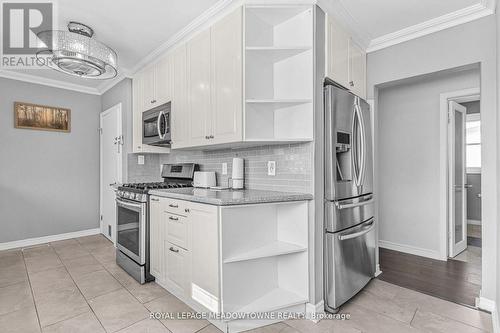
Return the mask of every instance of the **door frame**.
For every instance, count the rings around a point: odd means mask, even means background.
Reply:
[[[117,118],[117,128],[119,128],[122,136],[123,136],[122,108],[122,104],[121,102],[113,106],[100,113],[99,118],[99,228],[102,234],[107,238],[107,234],[106,230],[103,230],[103,222],[101,218],[102,214],[103,202],[103,192],[104,186],[110,186],[103,184],[102,174],[103,176],[103,153],[101,135],[103,121],[103,117],[107,115],[117,109],[118,113]],[[123,143],[118,154],[117,165],[117,179],[118,183],[123,183]],[[113,243],[116,244],[116,229],[112,239]]]
[[[452,91],[440,94],[440,179],[439,203],[440,211],[440,241],[439,248],[440,260],[447,261],[450,254],[449,249],[449,208],[448,185],[449,181],[448,176],[448,166],[449,162],[448,155],[448,106],[450,101],[454,101],[460,103],[475,101],[480,100],[481,93],[479,87],[474,88]]]

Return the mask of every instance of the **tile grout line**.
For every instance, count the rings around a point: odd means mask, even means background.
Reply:
[[[90,310],[105,332],[107,332],[107,331],[102,323],[98,317],[95,313],[93,309],[81,290],[71,274],[68,270],[64,262],[56,251],[53,249],[57,256],[61,262],[65,270],[66,271],[78,290],[85,301]],[[77,317],[78,316],[82,314],[78,314],[73,317],[69,318],[59,321],[60,322]],[[89,252],[89,255],[91,255],[89,251],[88,250],[84,248],[85,251]],[[77,238],[75,238],[77,242],[81,245]]]
[[[31,294],[33,303],[37,317],[37,321],[39,326],[40,332],[42,332],[42,329],[38,311],[37,305],[35,300],[33,288],[31,282],[30,276],[28,272],[27,266],[25,260],[24,252],[22,248],[21,250],[21,254],[23,259],[23,263],[26,270],[26,275],[28,279],[28,283],[30,287]]]

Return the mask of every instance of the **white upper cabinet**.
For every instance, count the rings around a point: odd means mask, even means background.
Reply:
[[[139,98],[137,109],[143,112],[168,101],[172,102],[171,127],[173,149],[240,144],[253,144],[309,141],[313,139],[314,52],[313,48],[314,30],[313,5],[264,6],[248,5],[238,8],[179,46],[159,61],[142,70],[134,79],[141,82],[141,91],[134,94]]]
[[[357,95],[363,98],[366,98],[366,54],[351,38],[349,45],[349,87],[352,92]]]
[[[143,112],[150,109],[154,106],[156,102],[155,97],[155,65],[151,65],[146,67],[141,74],[142,82],[142,94],[138,96],[141,98],[139,102],[141,106],[141,111]]]
[[[329,15],[327,19],[326,30],[326,76],[343,86],[362,98],[366,98],[366,52],[360,46],[355,43],[349,33],[342,28],[338,23],[333,20]]]
[[[243,66],[242,59],[242,9],[240,8],[212,26],[211,31],[212,94],[211,132],[208,134],[214,137],[210,139],[215,143],[226,143],[242,140],[242,70]]]
[[[211,100],[210,53],[210,30],[205,30],[197,35],[187,42],[188,85],[188,97],[190,117],[190,144],[193,146],[205,145],[209,139],[211,127]],[[172,131],[177,130],[174,127]]]
[[[333,20],[329,19],[327,23],[327,44],[326,42],[327,61],[326,68],[328,77],[345,87],[348,87],[349,77],[349,50],[350,38],[349,34],[334,22]]]
[[[173,76],[172,99],[171,110],[172,144],[173,149],[186,147],[189,146],[190,138],[190,116],[187,95],[187,62],[186,45],[184,44],[175,49],[172,56],[173,68]]]
[[[153,100],[155,100],[155,106],[164,104],[172,100],[172,86],[173,78],[172,57],[169,55],[165,56],[156,63],[155,68],[155,87],[154,89],[155,95]]]

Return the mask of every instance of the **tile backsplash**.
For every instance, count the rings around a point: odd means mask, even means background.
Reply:
[[[312,173],[313,143],[302,143],[300,144],[292,144],[245,148],[216,150],[210,151],[174,151],[169,154],[128,154],[128,182],[142,182],[161,181],[160,170],[162,164],[169,163],[176,163],[191,162],[199,164],[201,171],[216,171],[217,185],[228,186],[228,177],[231,177],[231,166],[233,157],[242,157],[245,162],[245,188],[254,189],[275,190],[312,193]],[[267,161],[276,161],[276,176],[267,176]],[[228,175],[222,175],[222,163],[227,163],[228,169]],[[138,165],[138,155],[144,155],[144,165]]]

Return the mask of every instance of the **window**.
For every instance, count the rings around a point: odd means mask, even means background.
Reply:
[[[466,124],[466,161],[467,173],[480,173],[481,169],[481,144],[480,121],[480,116],[477,112],[477,114],[468,114]]]

